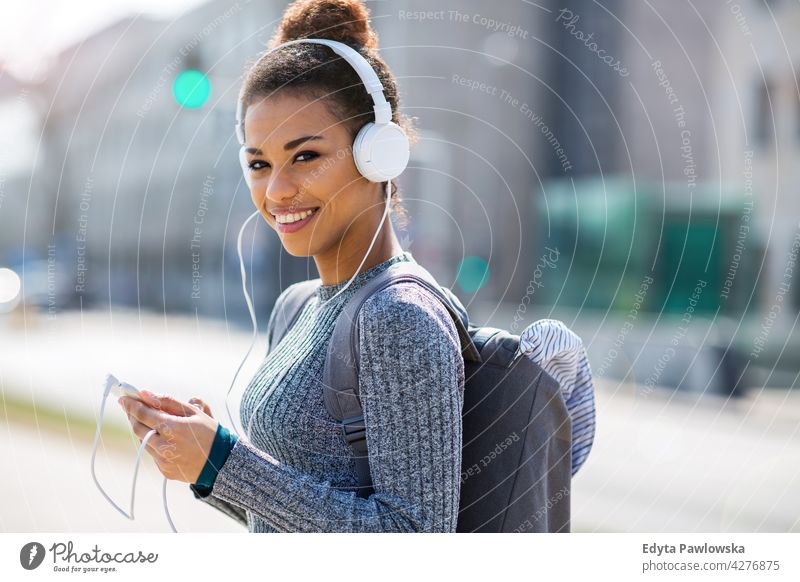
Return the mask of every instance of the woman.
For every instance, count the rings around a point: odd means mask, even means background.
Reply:
[[[260,60],[247,73],[242,94],[251,198],[266,222],[277,232],[285,249],[294,256],[314,256],[322,283],[291,329],[270,352],[244,392],[241,405],[241,425],[252,428],[248,438],[238,438],[213,418],[209,407],[196,398],[187,403],[145,392],[146,404],[120,399],[140,439],[152,428],[160,430],[147,447],[165,477],[190,483],[195,495],[248,526],[250,531],[455,532],[459,506],[464,366],[457,330],[446,308],[428,291],[414,283],[399,283],[368,298],[358,317],[360,344],[359,381],[374,492],[366,499],[349,490],[358,484],[352,452],[324,405],[321,379],[329,341],[336,318],[349,297],[367,281],[398,261],[415,261],[410,252],[402,251],[390,220],[385,220],[361,270],[353,279],[385,211],[384,184],[367,181],[354,165],[351,148],[357,131],[373,118],[373,103],[354,70],[325,46],[302,44],[281,48]],[[366,8],[357,0],[298,0],[288,7],[271,47],[296,38],[326,38],[347,43],[365,56],[381,80],[396,123],[409,132],[409,122],[399,114],[396,80],[377,52],[377,37],[370,27]],[[393,207],[399,208],[397,194],[392,192]]]

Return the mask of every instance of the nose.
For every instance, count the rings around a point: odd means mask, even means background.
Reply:
[[[296,199],[299,189],[297,183],[288,175],[291,173],[284,171],[273,171],[268,179],[265,194],[268,199],[279,205],[284,205],[287,200]]]

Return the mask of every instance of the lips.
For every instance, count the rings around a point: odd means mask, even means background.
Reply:
[[[276,231],[283,233],[292,233],[298,231],[315,218],[319,212],[319,208],[313,210],[310,214],[307,214],[300,219],[292,222],[279,222],[276,217],[275,223]],[[296,214],[294,213],[285,213],[284,216]],[[306,213],[302,213],[302,212],[297,214],[297,217]]]
[[[275,217],[275,221],[281,224],[290,224],[307,217],[310,214],[315,214],[320,207],[311,207],[309,208],[295,208],[283,210],[274,210],[270,213]]]

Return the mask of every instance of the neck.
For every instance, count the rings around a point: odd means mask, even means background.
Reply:
[[[326,251],[313,256],[323,285],[330,285],[346,281],[354,276],[369,246],[383,212],[382,207],[377,219],[372,221],[365,229],[349,229],[347,233],[338,244]],[[401,254],[403,250],[395,233],[391,221],[391,216],[388,214],[369,254],[358,272],[362,272],[389,259],[394,256]]]

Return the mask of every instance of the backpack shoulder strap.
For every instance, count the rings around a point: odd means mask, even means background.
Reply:
[[[326,408],[333,418],[341,422],[344,435],[354,455],[359,482],[357,491],[359,496],[368,497],[372,492],[366,443],[366,432],[361,403],[359,397],[358,372],[359,346],[358,314],[365,301],[372,295],[389,286],[401,282],[413,281],[430,290],[445,306],[453,319],[457,329],[465,360],[481,362],[481,358],[467,329],[466,312],[451,304],[450,295],[444,292],[429,272],[416,262],[399,262],[392,265],[376,277],[369,281],[350,298],[337,319],[328,349],[323,378],[323,392]]]
[[[320,277],[310,280],[298,282],[290,286],[278,297],[269,321],[267,332],[268,342],[268,351],[272,350],[281,340],[294,323],[306,303],[311,297],[321,282]]]

